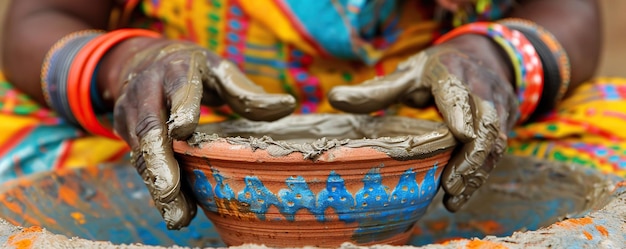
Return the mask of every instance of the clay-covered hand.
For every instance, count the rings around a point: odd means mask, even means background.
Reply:
[[[395,103],[403,103],[413,107],[426,107],[434,103],[456,139],[462,143],[453,155],[442,175],[441,184],[445,192],[444,204],[450,212],[458,210],[485,181],[506,147],[506,133],[514,123],[516,101],[514,91],[509,82],[478,63],[467,55],[453,48],[442,45],[429,48],[425,51],[411,57],[399,65],[394,73],[367,81],[358,85],[336,87],[329,92],[328,98],[334,107],[347,112],[366,113],[385,108]]]
[[[195,215],[196,207],[194,200],[187,192],[180,190],[186,186],[181,181],[181,173],[172,148],[172,139],[186,139],[193,133],[199,120],[201,103],[213,106],[227,104],[236,112],[248,119],[270,121],[283,117],[291,113],[295,107],[295,99],[289,95],[267,93],[248,79],[231,63],[192,43],[162,39],[154,39],[148,42],[137,43],[129,52],[133,53],[122,67],[120,74],[122,85],[110,92],[118,92],[115,97],[114,122],[114,129],[132,148],[132,161],[148,188],[156,206],[161,213],[169,229],[178,229],[187,225]]]

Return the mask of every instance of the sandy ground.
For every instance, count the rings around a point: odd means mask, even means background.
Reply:
[[[626,14],[626,1],[622,0],[602,0],[601,3],[603,14],[604,30],[603,28],[604,38],[604,44],[601,63],[597,73],[598,76],[615,76],[626,77]]]

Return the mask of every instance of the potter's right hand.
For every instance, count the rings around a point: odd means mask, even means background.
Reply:
[[[249,80],[231,63],[192,43],[162,39],[138,38],[125,43],[127,56],[118,67],[120,77],[116,88],[114,83],[106,89],[113,97],[115,102],[114,115],[114,127],[116,132],[128,143],[132,150],[132,162],[147,186],[156,206],[166,222],[168,229],[178,229],[187,225],[195,215],[196,207],[194,200],[185,191],[181,191],[182,186],[179,166],[173,155],[172,139],[185,139],[193,133],[199,119],[201,103],[213,106],[227,104],[236,112],[248,119],[268,121],[278,119],[291,113],[295,106],[295,99],[288,95],[267,93]]]

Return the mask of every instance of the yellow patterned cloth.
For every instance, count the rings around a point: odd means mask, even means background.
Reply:
[[[52,169],[92,166],[105,162],[117,161],[125,157],[128,151],[127,146],[122,141],[109,139],[102,137],[89,136],[63,120],[47,109],[43,108],[8,83],[0,71],[0,131],[0,178],[1,182],[24,175]]]
[[[358,83],[376,76],[389,74],[400,61],[430,45],[432,41],[458,21],[493,20],[500,18],[513,1],[509,0],[480,1],[474,13],[461,13],[455,17],[441,17],[437,15],[435,1],[400,1],[330,0],[303,1],[299,0],[212,0],[202,1],[180,0],[141,0],[131,6],[134,11],[131,26],[158,30],[170,38],[193,41],[238,65],[252,80],[270,92],[291,93],[298,101],[297,113],[336,112],[327,102],[325,94],[332,86]],[[556,111],[536,122],[516,128],[509,143],[509,153],[575,163],[626,177],[626,128],[626,98],[626,79],[598,78],[583,85],[557,107]],[[123,142],[90,136],[66,123],[53,113],[31,101],[0,77],[0,130],[0,182],[23,175],[52,168],[88,166],[118,160],[127,156],[128,148]],[[441,120],[435,108],[420,110],[404,108],[394,108],[383,113],[436,120]],[[201,122],[210,122],[236,117],[226,108],[211,110],[204,108]]]
[[[532,156],[550,160],[575,163],[626,178],[626,78],[597,78],[577,88],[572,95],[559,104],[556,111],[531,124],[516,128],[509,142],[509,152],[518,155]]]
[[[393,70],[399,61],[429,45],[440,29],[439,23],[434,20],[434,4],[423,4],[419,1],[406,1],[405,6],[397,6],[397,1],[346,1],[345,5],[336,1],[235,1],[231,0],[209,1],[151,1],[142,1],[139,7],[144,15],[158,21],[150,24],[149,28],[159,30],[168,37],[193,41],[236,63],[256,83],[262,85],[268,92],[288,92],[299,98],[299,112],[334,112],[323,95],[333,86],[343,84],[357,84],[378,75],[383,75]],[[375,19],[371,13],[378,9],[381,14]]]

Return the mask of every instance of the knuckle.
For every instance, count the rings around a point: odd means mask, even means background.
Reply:
[[[148,180],[149,176],[147,174],[147,166],[146,162],[143,157],[143,153],[135,151],[134,149],[131,153],[131,165],[133,165],[144,181]]]
[[[191,81],[187,77],[185,73],[179,72],[172,72],[167,76],[166,80],[168,87],[166,87],[166,93],[167,95],[171,95],[179,89],[186,84],[187,84]]]
[[[158,114],[150,113],[149,114],[145,114],[142,118],[140,118],[135,128],[135,132],[138,138],[143,138],[149,131],[153,130],[158,129],[163,126],[163,125],[160,118]]]
[[[483,185],[486,181],[488,177],[489,173],[482,168],[478,168],[480,169],[475,170],[472,174],[468,176],[467,181],[467,185],[466,189],[464,193],[472,195],[471,194],[474,192]]]
[[[132,82],[128,84],[127,88],[127,92],[132,94],[130,96],[142,96],[142,93],[145,93],[146,87],[152,86],[154,82],[159,82],[163,74],[157,69],[159,67],[152,67],[147,69],[146,69],[136,75]]]

